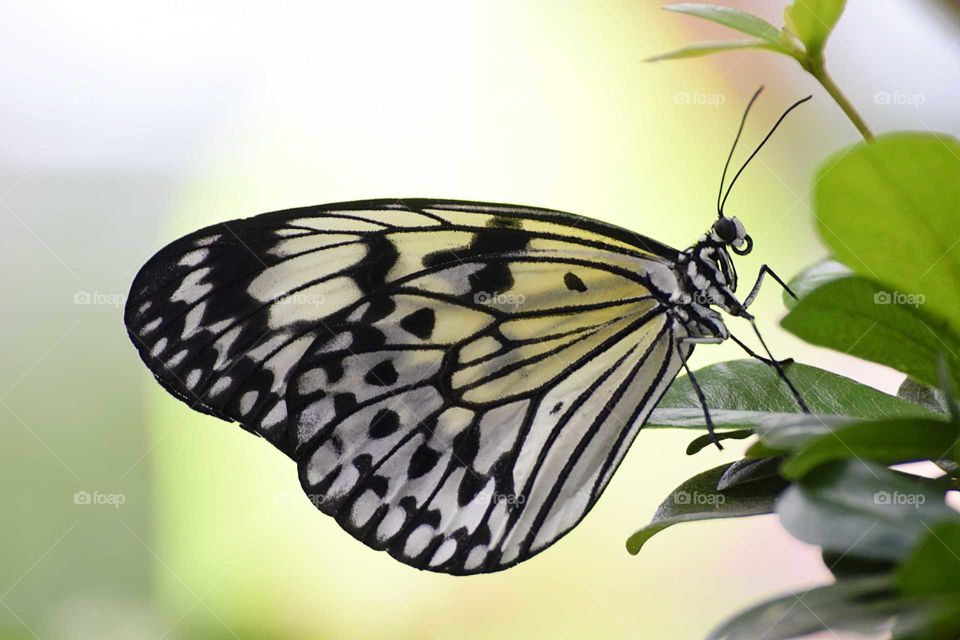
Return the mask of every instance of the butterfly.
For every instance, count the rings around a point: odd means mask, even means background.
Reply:
[[[213,225],[174,241],[151,258],[135,277],[125,308],[125,326],[142,359],[163,387],[194,409],[235,423],[270,442],[297,463],[300,481],[309,499],[360,541],[414,567],[453,574],[491,572],[510,567],[545,549],[574,527],[595,504],[648,416],[682,368],[690,374],[712,432],[708,408],[687,364],[695,345],[731,339],[720,312],[752,320],[748,310],[767,272],[787,287],[766,265],[744,301],[736,299],[737,276],[730,253],[748,254],[753,243],[739,219],[725,215],[718,195],[718,220],[689,248],[681,251],[636,233],[585,217],[534,207],[434,199],[369,200],[291,209]],[[779,361],[757,355],[743,347],[783,373]]]

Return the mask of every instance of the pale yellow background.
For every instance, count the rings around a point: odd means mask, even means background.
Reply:
[[[826,154],[857,137],[840,112],[793,62],[760,52],[647,66],[642,58],[699,39],[725,35],[643,0],[391,2],[8,2],[0,2],[0,232],[0,360],[0,496],[0,636],[7,638],[698,638],[731,612],[762,598],[826,580],[815,550],[791,541],[772,518],[682,526],[656,537],[638,558],[627,555],[623,543],[674,485],[695,472],[734,458],[736,451],[683,454],[689,433],[643,431],[595,511],[550,551],[505,573],[464,579],[418,572],[356,542],[301,497],[293,465],[270,446],[224,423],[192,412],[157,386],[124,335],[121,300],[138,266],[167,241],[209,223],[292,206],[370,197],[429,196],[513,202],[571,210],[631,228],[676,246],[687,246],[711,223],[719,173],[745,100],[761,82],[769,87],[745,133],[755,143],[787,104],[811,91],[816,99],[792,117],[743,179],[727,207],[745,222],[757,243],[754,254],[737,262],[745,281],[766,261],[787,277],[825,255],[812,230],[808,188],[813,169]],[[836,77],[878,132],[899,127],[958,131],[958,32],[930,1],[853,0],[828,52]],[[846,373],[889,391],[899,382],[894,373],[805,346],[777,329],[784,309],[773,286],[758,301],[758,314],[776,352]],[[122,495],[124,505],[75,505],[77,491]],[[783,2],[727,2],[778,22]],[[697,349],[696,366],[741,355],[728,346]],[[879,104],[877,92],[914,97],[913,104]]]

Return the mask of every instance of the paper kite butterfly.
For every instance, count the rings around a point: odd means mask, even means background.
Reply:
[[[144,362],[168,391],[198,411],[240,423],[297,462],[301,484],[314,503],[360,541],[414,567],[455,574],[490,572],[510,567],[545,549],[574,527],[595,504],[647,417],[688,359],[696,343],[718,343],[731,337],[718,310],[745,319],[767,267],[742,303],[735,296],[737,277],[729,251],[746,254],[753,244],[739,219],[726,217],[718,197],[718,220],[692,247],[682,251],[630,231],[584,217],[532,207],[430,199],[371,200],[292,209],[214,225],[178,239],[153,256],[135,277],[125,310],[126,327]],[[762,357],[782,374],[778,361]]]

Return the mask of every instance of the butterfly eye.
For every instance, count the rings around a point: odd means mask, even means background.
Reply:
[[[733,220],[729,218],[720,218],[714,223],[713,228],[714,233],[725,243],[732,243],[737,237],[737,227]]]

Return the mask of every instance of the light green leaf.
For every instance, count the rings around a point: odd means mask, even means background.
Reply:
[[[762,19],[752,14],[730,7],[701,3],[681,3],[663,6],[665,10],[671,11],[701,18],[722,25],[763,40],[779,48],[781,45],[779,29]]]
[[[788,30],[803,42],[809,55],[816,56],[821,53],[830,34],[844,10],[845,0],[796,0],[784,10],[785,20]]]
[[[754,49],[777,50],[773,46],[766,42],[758,40],[736,40],[732,41],[713,41],[697,43],[648,58],[644,62],[657,62],[665,60],[693,58],[722,52],[747,49]]]
[[[776,497],[785,486],[785,482],[777,477],[742,484],[722,492],[717,489],[718,482],[731,465],[722,465],[693,477],[678,486],[658,508],[650,524],[631,535],[626,544],[628,551],[632,554],[638,553],[645,542],[660,531],[677,523],[711,519],[747,516],[772,513]]]
[[[942,346],[945,351],[958,342],[956,336],[960,336],[960,175],[960,142],[946,135],[922,133],[897,133],[878,137],[874,143],[861,143],[845,150],[824,164],[815,181],[814,201],[820,234],[838,259],[864,277],[887,285],[891,299],[919,305],[926,317],[943,319],[945,326],[932,327],[939,334],[949,335]]]
[[[789,281],[789,287],[801,300],[812,291],[829,282],[852,275],[852,271],[840,262],[828,259],[809,267]],[[797,300],[784,290],[782,296],[785,306],[791,309],[797,305]]]
[[[960,342],[944,329],[943,321],[928,317],[918,305],[897,304],[898,297],[886,287],[856,275],[830,281],[805,294],[797,305],[780,323],[785,329],[812,344],[823,346],[864,359],[892,367],[928,384],[937,385],[939,376],[937,363],[940,352],[960,354]],[[960,359],[951,355],[955,370],[960,371]]]

